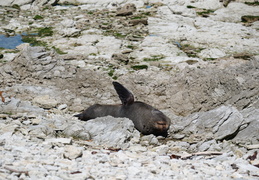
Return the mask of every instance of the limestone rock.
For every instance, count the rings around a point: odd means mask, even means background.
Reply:
[[[148,20],[146,19],[136,19],[129,21],[130,24],[134,26],[139,24],[148,25]]]
[[[134,127],[134,125],[132,121],[126,118],[115,118],[108,116],[107,117],[97,118],[96,119],[87,121],[84,126],[85,130],[85,131],[89,132],[90,136],[95,143],[102,145],[110,146],[115,147],[123,147],[127,146],[127,142],[136,135],[140,134],[139,133]]]
[[[70,145],[72,143],[72,139],[70,138],[52,138],[50,139],[46,139],[45,142],[46,143],[54,144],[59,143],[66,145]]]
[[[179,136],[186,140],[190,142],[196,142],[201,140],[205,141],[202,145],[198,146],[200,151],[204,151],[210,148],[210,149],[214,150],[210,144],[215,144],[214,141],[206,141],[211,139],[218,140],[230,140],[236,143],[245,145],[252,144],[257,144],[259,136],[258,125],[258,109],[253,108],[249,108],[244,110],[240,112],[236,108],[229,106],[221,106],[217,108],[206,112],[195,113],[183,118],[179,117],[174,119],[174,123],[170,128],[169,132],[169,136],[174,138]],[[215,146],[214,148],[219,149]],[[180,128],[176,128],[179,126]]]
[[[126,16],[131,15],[136,11],[136,7],[135,4],[131,3],[127,4],[126,4],[120,8],[119,7],[116,13],[117,16]]]
[[[54,108],[57,106],[58,102],[54,99],[52,98],[48,95],[45,95],[41,96],[37,96],[33,99],[33,103],[37,104],[41,107],[45,109],[49,109]]]
[[[237,143],[248,144],[258,144],[259,142],[259,118],[258,120],[259,114],[259,109],[251,108],[249,108],[242,111],[241,112],[244,118],[244,126],[240,128],[240,130],[236,136],[234,137],[233,141]]]
[[[2,6],[11,6],[16,4],[20,6],[22,5],[29,4],[33,2],[33,0],[13,0],[15,1],[11,0],[4,0],[6,1],[1,1],[0,4]]]
[[[64,37],[78,37],[80,35],[81,31],[81,30],[74,28],[64,28],[66,29],[62,29],[60,32],[60,34]]]
[[[91,140],[91,136],[90,136],[89,132],[86,131],[83,125],[84,123],[80,122],[82,123],[78,122],[79,123],[74,122],[73,124],[69,125],[64,129],[63,134],[67,137],[72,137],[76,139],[89,140]]]
[[[259,14],[258,9],[257,11],[257,6],[249,6],[243,3],[236,2],[232,2],[226,7],[228,8],[223,8],[219,9],[216,11],[215,12],[216,15],[213,17],[211,17],[215,20],[218,20],[230,22],[239,22],[241,21],[241,17],[245,15],[249,15],[258,16]],[[243,9],[241,12],[240,9]]]
[[[21,101],[20,99],[12,98],[9,100],[8,100],[4,103],[0,102],[0,112],[3,113],[24,113],[26,112],[30,114],[43,114],[44,112],[44,110],[43,109],[32,105],[31,102],[27,101]]]
[[[69,145],[65,146],[65,148],[64,157],[70,159],[70,160],[75,159],[81,156],[82,156],[83,148],[72,146],[74,145]]]
[[[119,53],[114,53],[112,56],[113,59],[116,60],[120,61],[121,62],[127,63],[129,61],[126,55]]]

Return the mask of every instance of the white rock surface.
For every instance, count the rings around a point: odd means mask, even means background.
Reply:
[[[33,99],[33,103],[37,104],[41,107],[47,109],[53,108],[57,106],[58,102],[54,99],[52,98],[48,95],[44,95],[42,96],[38,96]]]
[[[45,27],[53,27],[54,35],[36,38],[48,44],[47,50],[42,47],[31,47],[28,43],[17,47],[19,53],[12,51],[9,55],[7,50],[0,50],[4,57],[0,61],[0,89],[3,93],[4,100],[0,99],[0,179],[219,179],[257,179],[259,174],[258,161],[258,129],[258,58],[259,46],[258,21],[250,23],[241,23],[241,17],[245,15],[259,16],[258,6],[247,6],[243,0],[229,3],[226,8],[219,0],[148,0],[106,0],[102,1],[90,0],[65,0],[66,2],[80,6],[51,6],[56,0],[31,1],[8,0],[0,2],[0,6],[11,6],[18,3],[21,10],[9,7],[0,7],[0,17],[3,21],[0,25],[0,32],[5,33],[9,30],[14,34]],[[73,114],[95,103],[114,104],[118,103],[119,99],[112,88],[111,81],[117,78],[125,83],[137,98],[164,110],[173,121],[167,138],[141,135],[134,127],[133,122],[125,118],[104,117],[84,122],[74,118]],[[117,8],[128,3],[134,3],[138,10],[131,16],[116,16]],[[144,16],[148,19],[148,24],[130,25],[129,21]],[[132,70],[132,65],[146,64],[148,69]],[[154,62],[144,61],[144,58],[154,58],[155,56],[162,59]],[[123,55],[124,61],[111,58],[115,54]],[[59,55],[51,49],[52,45],[64,52]],[[43,20],[34,20],[35,15],[43,15]],[[213,10],[203,16],[196,13]],[[197,155],[200,151],[207,154]],[[196,8],[187,8],[192,5]],[[64,0],[58,2],[64,4]]]

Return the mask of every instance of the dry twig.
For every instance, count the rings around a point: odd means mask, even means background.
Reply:
[[[5,99],[2,94],[3,92],[4,91],[0,91],[0,96],[2,100],[2,102],[5,102]]]
[[[18,170],[5,166],[4,169],[9,170],[9,171],[21,174],[23,173],[27,176],[29,176],[29,172],[27,171],[22,171]]]
[[[190,158],[194,156],[202,156],[217,155],[222,155],[222,153],[220,152],[214,152],[208,151],[206,152],[200,152],[184,155],[176,155],[172,154],[170,157],[172,159],[182,159],[184,160]]]

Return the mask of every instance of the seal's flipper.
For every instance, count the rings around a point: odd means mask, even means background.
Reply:
[[[132,93],[119,83],[117,82],[113,82],[114,87],[116,91],[119,96],[120,99],[123,105],[128,105],[133,103],[134,101],[134,97]]]

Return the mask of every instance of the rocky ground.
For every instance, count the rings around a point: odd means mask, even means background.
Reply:
[[[258,1],[189,1],[119,1],[115,3],[109,0],[103,1],[46,1],[29,1],[8,1],[0,2],[0,33],[10,36],[23,33],[23,42],[29,42],[20,45],[15,49],[0,49],[0,179],[156,179],[258,179],[259,169],[259,101],[259,44]],[[141,135],[134,127],[132,122],[125,118],[102,117],[83,123],[72,116],[95,103],[108,104],[115,104],[120,102],[111,84],[115,79],[131,90],[137,99],[158,108],[171,118],[172,122],[167,138]]]

